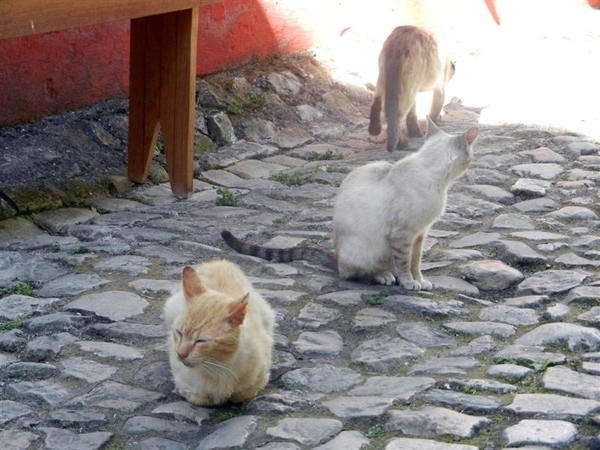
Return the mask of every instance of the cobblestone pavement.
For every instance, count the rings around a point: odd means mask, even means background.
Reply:
[[[446,214],[433,227],[427,240],[423,269],[434,286],[433,292],[418,292],[340,281],[336,274],[306,263],[278,264],[242,256],[228,249],[218,236],[222,227],[256,243],[281,246],[309,243],[331,247],[332,208],[339,183],[353,167],[378,159],[392,161],[407,152],[386,153],[382,142],[367,139],[364,114],[335,124],[321,123],[318,106],[297,105],[302,126],[265,144],[241,140],[202,155],[194,195],[184,202],[173,198],[165,185],[136,187],[119,197],[88,198],[86,206],[57,209],[0,221],[0,416],[0,446],[4,449],[284,449],[406,449],[433,450],[598,448],[600,417],[600,160],[598,143],[583,136],[522,126],[491,127],[481,124],[472,167],[451,189]],[[277,312],[278,326],[270,385],[251,404],[196,408],[174,394],[165,351],[165,332],[160,315],[164,301],[177,286],[183,265],[224,257],[239,263]],[[459,107],[449,108],[442,127],[456,134],[477,123],[478,113]]]

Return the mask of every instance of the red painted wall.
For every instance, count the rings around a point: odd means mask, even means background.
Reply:
[[[110,98],[126,97],[128,93],[129,21],[125,21],[68,30],[42,35],[0,41],[0,126],[25,121]],[[228,69],[271,56],[296,52],[308,48],[313,41],[310,34],[298,24],[291,9],[285,3],[266,0],[226,0],[221,4],[214,4],[200,9],[197,63],[197,73],[201,75]]]

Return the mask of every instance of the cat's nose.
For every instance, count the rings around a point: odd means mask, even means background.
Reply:
[[[183,361],[188,357],[189,353],[190,352],[177,352],[177,355],[180,360]]]

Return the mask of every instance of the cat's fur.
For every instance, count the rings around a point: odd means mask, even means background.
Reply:
[[[444,100],[446,82],[454,75],[455,69],[454,63],[443,54],[434,36],[425,29],[414,26],[401,26],[394,29],[384,43],[379,56],[379,73],[374,97],[370,113],[369,134],[376,136],[381,133],[381,110],[383,104],[387,126],[387,151],[408,146],[408,138],[401,135],[400,127],[405,117],[409,137],[423,137],[418,124],[416,106],[417,93],[433,90],[432,102],[429,116],[435,123],[439,122]]]
[[[423,278],[420,268],[423,242],[430,226],[444,211],[449,185],[466,170],[472,159],[472,145],[478,134],[478,128],[472,128],[458,136],[448,134],[440,130],[430,119],[425,143],[420,150],[393,164],[386,162],[374,162],[354,169],[344,180],[337,195],[333,219],[335,255],[322,249],[310,247],[297,247],[289,249],[272,249],[242,242],[225,229],[221,235],[229,246],[241,253],[254,255],[266,259],[285,262],[297,259],[306,259],[326,265],[336,265],[340,276],[345,279],[360,279],[388,285],[398,282],[403,288],[411,290],[432,289],[432,284]]]
[[[169,332],[168,347],[170,366],[178,393],[191,403],[202,406],[216,405],[226,401],[239,402],[250,400],[267,384],[271,365],[274,322],[274,314],[270,306],[254,289],[242,270],[234,263],[224,260],[217,260],[203,263],[194,267],[184,267],[182,275],[182,289],[167,300],[164,306],[164,319]]]

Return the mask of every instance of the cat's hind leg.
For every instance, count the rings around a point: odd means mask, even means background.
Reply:
[[[433,91],[432,100],[429,116],[432,121],[437,125],[441,120],[441,116],[440,114],[442,110],[444,102],[445,94],[444,89],[437,89]]]
[[[371,136],[376,136],[380,134],[382,129],[381,118],[381,114],[383,101],[384,89],[384,81],[381,74],[378,78],[375,93],[371,107],[370,112],[370,119],[369,123],[368,132]]]
[[[407,130],[409,138],[420,138],[424,136],[420,129],[418,123],[416,105],[416,101],[410,110],[407,115],[406,120]]]
[[[424,290],[431,290],[433,286],[432,283],[424,278],[421,272],[420,264],[421,264],[423,241],[424,243],[425,233],[421,233],[413,242],[411,256],[410,271],[414,279],[418,281],[421,286],[420,288]]]

